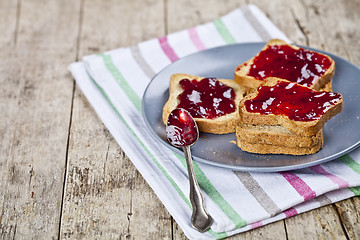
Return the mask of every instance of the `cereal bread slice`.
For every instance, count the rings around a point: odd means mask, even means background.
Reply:
[[[241,100],[239,113],[240,117],[239,121],[243,124],[262,125],[280,125],[299,135],[308,136],[313,136],[318,132],[329,119],[342,111],[343,101],[341,94],[330,92],[320,92],[301,85],[277,78],[267,78],[261,86],[249,94]]]
[[[237,139],[237,146],[241,148],[244,151],[252,153],[265,154],[279,154],[300,155],[305,155],[314,154],[320,150],[321,150],[323,146],[323,142],[322,141],[312,146],[308,147],[300,147],[284,146],[269,144],[257,143],[253,143],[247,142],[241,139]]]
[[[328,82],[332,79],[335,69],[335,62],[330,56],[310,50],[304,49],[297,46],[288,44],[282,40],[276,39],[271,39],[257,55],[245,62],[237,66],[235,70],[235,79],[238,84],[251,88],[257,88],[263,81],[266,77],[275,77],[284,79],[301,84],[316,90],[320,89]]]
[[[250,143],[267,144],[282,146],[287,147],[312,147],[319,144],[319,142],[323,142],[323,131],[321,128],[319,132],[312,136],[305,136],[299,135],[287,129],[282,126],[276,125],[259,125],[243,124],[239,124],[236,129],[236,136],[237,140]]]
[[[233,91],[235,95],[233,102],[234,106],[233,107],[234,111],[215,118],[209,118],[199,117],[193,116],[199,127],[199,131],[204,132],[218,134],[222,134],[231,133],[235,132],[237,123],[239,116],[238,110],[240,101],[243,97],[246,91],[246,88],[237,84],[234,80],[222,79],[217,79],[211,78],[211,82],[214,83],[213,81],[218,82],[217,84],[223,87],[230,87]],[[204,79],[209,79],[203,77],[186,74],[175,74],[170,77],[169,90],[169,98],[163,108],[162,118],[165,125],[166,124],[168,116],[172,110],[179,107],[180,102],[179,97],[184,91],[184,90],[180,83],[183,79],[187,80],[199,82]],[[203,96],[205,93],[200,92],[196,92],[198,98],[197,101],[201,101]],[[191,113],[190,110],[185,108],[187,110]]]

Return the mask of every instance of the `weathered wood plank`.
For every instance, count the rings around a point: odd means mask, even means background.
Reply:
[[[355,198],[345,200],[337,203],[335,205],[339,214],[342,224],[343,225],[347,235],[350,239],[356,240],[360,240],[360,198],[358,197],[353,197]]]
[[[120,238],[130,235],[128,228],[128,214],[131,213],[131,198],[133,185],[135,180],[135,170],[134,168],[100,121],[96,116],[93,110],[84,97],[78,90],[74,97],[74,105],[72,119],[71,136],[69,144],[69,149],[64,201],[61,225],[61,239],[66,238],[85,238],[89,237]]]
[[[121,149],[98,118],[94,111],[77,87],[75,92],[68,158],[68,169],[66,178],[65,195],[60,238],[95,238],[112,239],[116,238],[125,239],[171,239],[171,222],[170,215]],[[164,34],[164,19],[163,14],[164,6],[162,1],[144,1],[140,0],[132,1],[98,1],[84,1],[80,41],[79,58],[85,55],[121,47],[130,46],[139,42]]]
[[[348,59],[356,64],[360,62],[357,52],[359,52],[360,39],[360,28],[358,24],[360,17],[360,3],[357,1],[338,1],[334,0],[328,1],[300,1],[299,8],[294,12],[294,16],[298,19],[300,28],[301,27],[306,35],[307,41],[309,46],[321,49],[335,54]],[[356,58],[351,55],[357,56],[357,63],[355,60]]]
[[[166,10],[167,14],[166,16],[167,28],[167,33],[178,31],[192,27],[201,24],[213,21],[222,16],[242,5],[245,4],[245,0],[238,0],[222,1],[220,4],[219,1],[213,0],[206,1],[202,0],[200,1],[182,0],[178,1],[174,0],[167,0]],[[182,11],[178,9],[187,9]]]
[[[303,7],[299,1],[273,0],[275,1],[257,0],[250,0],[249,3],[253,4],[259,7],[274,24],[293,42],[299,44],[306,45],[306,37],[303,31],[299,25],[298,20],[295,13]]]
[[[0,33],[1,31],[0,40],[0,46],[11,46],[15,43],[16,39],[16,32],[18,25],[18,19],[19,21],[18,15],[19,11],[18,7],[20,1],[0,1]]]
[[[17,1],[1,1],[7,8],[0,10],[5,15],[4,11],[8,11],[10,19],[0,24],[4,30],[3,24],[8,24],[8,31],[4,31],[9,40],[2,42],[0,48],[3,56],[0,60],[0,70],[1,96],[0,107],[2,114],[0,121],[2,141],[0,148],[1,157],[0,180],[1,189],[0,238],[5,239],[32,239],[57,238],[58,236],[64,169],[66,157],[69,122],[71,109],[71,102],[73,91],[73,83],[68,80],[66,65],[75,59],[74,49],[76,45],[77,27],[80,1],[53,2],[45,1],[31,1],[23,0],[19,6],[15,5]],[[73,25],[66,24],[73,21]],[[18,27],[15,31],[14,24]],[[13,35],[13,40],[8,37]],[[65,12],[66,18],[62,17]]]
[[[90,1],[84,0],[83,24],[81,30],[80,48],[79,57],[121,47],[127,47],[143,41],[164,35],[164,5],[162,1],[146,0],[137,0],[129,2],[127,1],[109,1],[105,2],[97,0]]]
[[[338,217],[335,209],[330,205],[330,206],[317,209],[296,216],[285,220],[286,224],[287,234],[288,239],[300,240],[307,239],[342,239],[346,240],[347,239],[341,227],[341,221]]]

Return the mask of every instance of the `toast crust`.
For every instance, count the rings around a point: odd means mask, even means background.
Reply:
[[[239,117],[239,103],[248,89],[239,85],[233,80],[225,79],[216,79],[219,81],[233,89],[236,95],[235,102],[235,112],[221,116],[214,119],[194,118],[198,125],[199,131],[204,132],[218,134],[223,134],[232,133],[236,131],[236,127]],[[163,108],[162,119],[164,124],[166,124],[168,116],[172,110],[178,107],[179,102],[178,97],[183,91],[183,90],[179,83],[183,79],[194,79],[198,81],[206,77],[203,77],[185,74],[175,74],[170,77],[169,92],[170,93],[169,98]]]
[[[296,50],[301,49],[294,45],[287,44],[285,41],[277,39],[273,39],[269,40],[262,50],[255,56],[247,61],[237,66],[235,70],[234,77],[236,82],[240,85],[250,88],[256,88],[260,86],[264,80],[260,80],[248,75],[252,64],[253,64],[254,60],[261,52],[265,50],[270,46],[279,45],[287,45]],[[315,83],[309,87],[315,90],[319,90],[327,83],[331,80],[334,74],[335,68],[335,63],[333,59],[327,55],[318,52],[316,53],[326,57],[330,60],[331,64],[324,74],[318,79],[317,79]]]
[[[293,147],[274,145],[270,144],[256,143],[250,143],[237,138],[237,145],[244,151],[252,153],[265,154],[279,154],[300,155],[305,155],[314,154],[320,150],[321,150],[323,146],[323,142],[322,141],[315,145],[310,147]]]
[[[298,135],[291,131],[281,126],[277,125],[276,126],[270,125],[259,125],[243,124],[239,124],[236,129],[236,138],[243,142],[264,144],[268,144],[281,146],[292,147],[312,147],[317,145],[323,141],[323,132],[321,128],[319,132],[312,136],[304,136]]]
[[[239,113],[240,119],[240,123],[243,123],[255,125],[281,125],[297,134],[304,136],[312,136],[316,134],[330,118],[331,118],[342,111],[343,103],[342,97],[339,102],[334,105],[322,115],[319,119],[311,121],[298,121],[292,120],[288,117],[284,115],[264,114],[253,112],[248,112],[244,104],[246,100],[252,99],[256,97],[258,93],[258,88],[249,94],[241,100]],[[290,82],[277,78],[266,78],[262,86],[274,86],[279,81],[283,81]]]

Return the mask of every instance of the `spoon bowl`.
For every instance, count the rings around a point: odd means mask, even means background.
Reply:
[[[212,226],[213,220],[211,216],[207,212],[205,208],[204,201],[200,188],[195,175],[193,165],[190,147],[198,140],[199,135],[199,131],[197,125],[195,121],[192,117],[189,112],[184,109],[178,108],[172,111],[169,115],[166,127],[167,137],[169,143],[176,147],[181,147],[184,151],[187,167],[189,177],[190,189],[190,200],[193,210],[191,219],[191,223],[194,228],[201,232],[205,232]]]

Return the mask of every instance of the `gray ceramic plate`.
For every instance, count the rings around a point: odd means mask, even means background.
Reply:
[[[234,134],[218,135],[201,133],[199,140],[192,148],[193,157],[196,161],[212,165],[236,170],[264,172],[270,172],[291,170],[308,167],[335,159],[351,151],[360,144],[360,102],[359,98],[360,84],[360,69],[342,58],[326,53],[336,61],[336,70],[332,81],[333,91],[341,93],[344,99],[344,107],[342,112],[328,121],[324,127],[324,147],[317,154],[301,156],[251,154],[243,151],[234,144],[236,138]],[[237,65],[249,59],[262,49],[265,43],[248,43],[230,45],[206,50],[185,57],[175,62],[164,69],[152,79],[143,96],[143,116],[148,126],[156,137],[160,138],[165,145],[175,151],[182,154],[181,150],[171,146],[166,140],[165,127],[161,121],[162,109],[169,96],[169,77],[175,73],[184,73],[206,77],[227,78],[232,80],[234,70]]]

